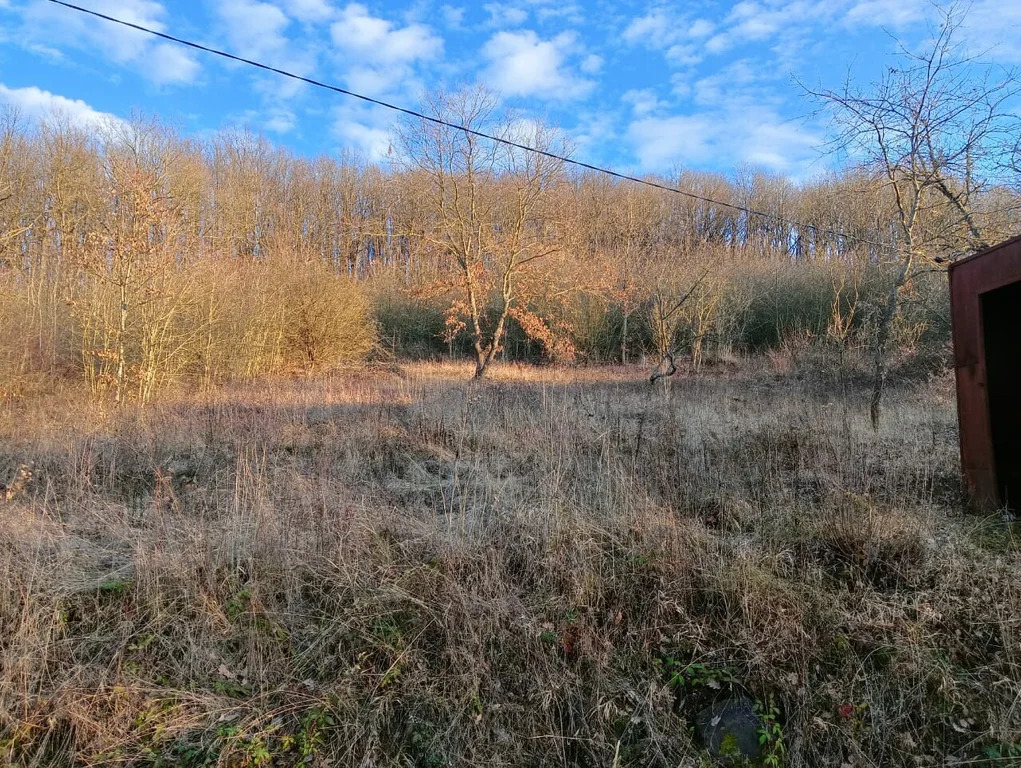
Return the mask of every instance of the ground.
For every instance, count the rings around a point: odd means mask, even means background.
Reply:
[[[8,542],[0,557],[0,761],[18,765],[699,766],[710,764],[693,728],[698,712],[722,696],[748,696],[763,718],[761,764],[794,766],[1007,765],[1021,756],[1021,555],[1010,527],[968,509],[960,484],[952,390],[946,376],[893,386],[879,434],[868,426],[865,386],[760,360],[742,361],[651,387],[644,368],[496,368],[492,380],[471,384],[467,366],[416,364],[180,394],[142,408],[95,403],[73,390],[5,401],[0,416],[0,524]]]

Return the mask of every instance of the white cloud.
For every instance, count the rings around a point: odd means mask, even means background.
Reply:
[[[232,52],[253,59],[265,59],[274,64],[280,64],[280,56],[287,50],[288,40],[285,31],[290,23],[288,16],[277,6],[257,0],[220,0],[217,6],[217,12],[224,25],[224,29],[232,47]]]
[[[790,18],[789,13],[791,6],[778,9],[765,8],[757,3],[746,0],[737,4],[733,7],[729,16],[729,21],[733,24],[732,34],[737,37],[748,40],[760,40],[768,38],[778,31]],[[802,3],[797,5],[806,6]]]
[[[291,19],[276,5],[258,0],[219,0],[216,9],[230,52],[304,76],[312,74],[316,65],[317,44],[307,42],[299,46],[296,39],[290,38]],[[258,74],[253,77],[255,90],[271,103],[294,98],[307,87],[299,81],[266,74]],[[308,13],[314,4],[302,3],[301,12]]]
[[[353,91],[366,95],[383,94],[389,91],[399,79],[394,77],[393,72],[380,68],[355,66],[348,70],[345,76],[346,85]]]
[[[689,73],[675,73],[670,77],[671,91],[677,98],[685,99],[691,96],[692,90],[691,78]]]
[[[348,54],[364,62],[375,64],[406,64],[419,60],[431,59],[442,52],[443,41],[423,24],[410,24],[400,28],[388,20],[371,15],[365,5],[351,2],[342,12],[339,20],[331,26],[331,36],[336,46]]]
[[[549,135],[549,128],[540,120],[528,117],[517,117],[507,123],[506,138],[518,144],[535,147],[540,143],[540,138]]]
[[[956,40],[964,44],[967,54],[986,62],[994,62],[1011,65],[1021,63],[1021,41],[1016,33],[1021,26],[1021,0],[975,0],[967,5],[958,7],[957,20],[962,24],[955,36]],[[921,27],[924,23],[937,24],[941,21],[935,4],[927,0],[851,0],[842,19],[847,28],[876,27],[891,28],[901,33]]]
[[[925,0],[856,0],[847,11],[844,17],[845,23],[852,26],[859,25],[900,27],[923,20],[926,14],[926,6],[931,10],[931,5]]]
[[[200,69],[199,64],[180,46],[168,43],[160,43],[153,47],[146,57],[148,63],[149,77],[157,83],[192,83],[196,78]]]
[[[775,77],[777,73],[763,68],[753,59],[739,59],[723,69],[695,81],[693,85],[693,97],[696,103],[707,106],[717,106],[725,104],[754,106],[774,101],[776,97],[764,84]]]
[[[783,119],[774,109],[742,106],[693,114],[658,117],[648,116],[634,120],[628,128],[627,136],[643,170],[660,172],[676,164],[697,168],[726,167],[748,164],[774,172],[799,175],[805,173],[816,158],[821,139],[813,131],[804,129]]]
[[[563,0],[525,0],[529,5],[533,7],[533,11],[540,24],[544,24],[552,20],[558,20],[568,26],[576,27],[585,23],[587,18],[580,4]]]
[[[296,118],[294,113],[288,109],[279,107],[269,109],[265,116],[264,126],[266,130],[279,134],[283,134],[291,132],[296,127]]]
[[[284,8],[289,15],[303,22],[312,23],[321,23],[331,19],[336,15],[336,10],[328,0],[283,0]]]
[[[31,49],[41,45],[53,51],[64,45],[83,49],[106,57],[119,64],[133,64],[142,76],[160,84],[192,82],[199,75],[200,65],[192,53],[182,48],[175,48],[175,53],[169,53],[170,46],[144,33],[83,15],[46,2],[35,2],[19,9],[24,23],[19,33],[19,42]],[[163,4],[154,0],[95,0],[88,4],[91,9],[157,31],[165,31],[167,12]]]
[[[817,151],[822,143],[821,138],[812,132],[800,128],[792,122],[783,120],[773,113],[767,111],[762,114],[760,119],[747,121],[743,127],[747,130],[747,137],[742,148],[742,156],[744,160],[754,166],[764,167],[770,170],[787,173],[807,170],[807,166],[818,157]]]
[[[718,135],[717,127],[708,115],[679,115],[670,117],[645,117],[630,123],[627,134],[642,167],[646,171],[661,170],[672,163],[681,162],[690,165],[701,165],[709,163],[713,159],[712,142]]]
[[[619,142],[618,127],[615,116],[603,111],[590,111],[582,110],[578,115],[577,125],[571,133],[571,139],[574,144],[577,157],[588,158],[597,158],[605,152],[607,146],[617,146]],[[612,158],[611,162],[616,162],[616,158]]]
[[[733,36],[721,33],[713,36],[706,43],[705,48],[710,53],[716,54],[721,53],[732,47],[734,40]]]
[[[712,22],[699,18],[691,19],[684,16],[670,14],[665,9],[657,9],[643,16],[633,19],[624,30],[623,37],[626,42],[653,50],[662,50],[672,63],[685,65],[698,63],[702,57],[700,49],[695,46],[698,42],[712,33],[716,26]]]
[[[633,112],[637,116],[644,116],[654,111],[661,106],[660,100],[652,89],[647,88],[645,89],[632,89],[625,92],[621,97],[624,102],[630,104]]]
[[[691,25],[688,30],[689,37],[696,38],[701,38],[706,37],[712,33],[715,28],[714,24],[704,19],[696,19]]]
[[[339,63],[345,67],[344,79],[349,88],[371,96],[381,96],[398,89],[407,95],[419,87],[414,78],[415,67],[441,56],[444,42],[429,26],[419,23],[410,23],[402,26],[384,18],[373,16],[363,4],[351,3],[344,8],[339,18],[329,29]]]
[[[528,18],[528,11],[522,8],[508,5],[501,3],[486,3],[483,8],[490,14],[489,26],[500,28],[519,26],[525,22]]]
[[[580,65],[580,69],[587,74],[597,74],[601,71],[604,64],[604,60],[603,57],[596,54],[590,54],[583,59]]]
[[[631,44],[641,44],[653,48],[661,48],[668,44],[674,37],[674,23],[663,10],[657,10],[643,16],[633,19],[625,29],[623,33],[624,40]]]
[[[125,125],[124,121],[114,115],[98,111],[82,100],[67,98],[33,86],[12,89],[0,83],[0,101],[13,107],[26,117],[35,120],[44,120],[52,118],[65,119],[76,127],[88,130],[101,130]]]
[[[919,28],[922,23],[936,20],[937,6],[930,0],[792,0],[782,3],[771,0],[743,0],[734,5],[724,19],[715,24],[703,19],[690,22],[683,16],[658,9],[633,20],[623,34],[627,42],[670,52],[678,43],[704,41],[704,51],[710,54],[720,54],[746,44],[776,41],[780,57],[794,61],[803,43],[820,40],[820,30],[831,30],[838,24],[853,34],[867,28],[888,28],[899,32]],[[1021,47],[1015,32],[1021,24],[1021,3],[1017,0],[976,0],[967,7],[962,39],[967,38],[969,50],[978,53],[992,49],[988,58],[1011,63],[1021,61]]]
[[[365,159],[371,162],[380,162],[390,155],[394,140],[392,133],[393,115],[379,107],[347,101],[333,109],[333,135],[340,143],[342,148],[352,150]]]
[[[256,136],[261,136],[267,132],[282,135],[292,132],[297,126],[297,119],[294,112],[284,106],[271,106],[258,109],[250,109],[228,117],[228,124],[234,126],[235,130],[239,128]]]
[[[693,17],[664,8],[658,8],[631,21],[624,31],[624,40],[629,43],[664,52],[669,60],[682,65],[697,63],[705,53],[719,54],[745,43],[766,41],[783,35],[788,44],[792,44],[797,32],[812,29],[818,39],[820,30],[837,21],[845,12],[849,2],[861,4],[892,2],[899,0],[791,0],[787,2],[772,0],[743,0],[734,5],[723,19],[716,21]],[[903,0],[910,3],[926,0]]]
[[[44,57],[54,62],[61,62],[65,61],[65,56],[61,51],[43,44],[29,43],[25,45],[26,50]]]
[[[808,26],[818,29],[832,23],[841,12],[840,3],[833,0],[794,0],[785,4],[762,3],[752,0],[745,0],[734,5],[718,31],[706,43],[706,49],[709,53],[718,54],[745,43],[766,41],[784,32],[789,43],[795,38],[795,32]]]
[[[778,173],[804,176],[819,156],[817,150],[822,144],[821,132],[815,127],[787,120],[786,91],[775,88],[775,82],[784,77],[782,69],[764,66],[761,58],[741,58],[707,76],[697,78],[676,73],[672,79],[673,93],[690,105],[683,112],[673,105],[668,113],[668,106],[649,88],[626,92],[623,99],[632,105],[633,118],[627,130],[627,137],[642,170],[662,172],[676,165],[698,168],[733,168],[748,164]]]
[[[1021,3],[1017,0],[979,0],[971,6],[962,26],[962,39],[966,40],[968,51],[984,61],[995,62],[1012,65],[1021,64],[1021,37],[1017,34],[1021,26]]]
[[[668,47],[665,53],[666,58],[673,63],[680,65],[693,65],[699,63],[703,57],[702,53],[699,48],[690,43],[686,44],[678,43]]]
[[[482,53],[489,63],[485,73],[487,79],[498,91],[511,96],[531,96],[553,99],[572,99],[584,97],[591,91],[594,83],[571,72],[565,65],[565,60],[577,50],[577,37],[571,32],[562,33],[550,40],[541,40],[534,31],[524,30],[520,32],[500,31],[483,45]]]
[[[454,29],[458,29],[462,26],[465,10],[463,7],[456,7],[449,5],[443,5],[440,10],[444,23],[449,28]]]
[[[1010,64],[1021,64],[1021,41],[1016,33],[1021,26],[1021,0],[975,0],[964,4],[957,4],[955,16],[962,24],[954,38],[965,45],[967,53],[983,61]],[[929,0],[849,0],[843,20],[847,28],[875,27],[892,28],[899,34],[920,27],[925,23],[938,25],[941,20],[938,11],[941,6],[945,8],[947,4],[937,4]]]
[[[352,149],[367,160],[371,162],[379,162],[391,154],[392,144],[391,135],[387,130],[357,122],[347,121],[338,126],[338,137],[344,140],[346,146]]]

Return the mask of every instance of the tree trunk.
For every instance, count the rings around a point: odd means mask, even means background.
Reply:
[[[119,406],[122,402],[125,372],[125,340],[128,312],[126,283],[122,283],[120,287],[120,312],[117,339],[117,364],[115,401]]]
[[[623,317],[623,322],[620,347],[621,361],[623,365],[627,365],[628,361],[628,340],[627,336],[628,332],[628,325],[630,313],[625,313]]]
[[[876,342],[873,352],[874,377],[870,408],[871,425],[874,431],[878,430],[881,414],[882,401],[887,375],[887,348],[893,323],[898,312],[901,291],[908,279],[913,259],[912,255],[909,251],[891,288],[878,328]]]
[[[700,330],[693,341],[692,348],[691,362],[693,371],[698,372],[700,369],[702,360],[703,340],[703,335]]]
[[[502,303],[501,312],[489,343],[485,345],[481,344],[482,334],[480,316],[476,311],[473,318],[476,330],[476,340],[475,344],[476,354],[476,369],[474,379],[481,379],[498,352],[500,351],[502,339],[505,333],[506,321],[511,309],[513,301],[513,287],[512,276],[515,265],[513,261],[505,270],[502,283]],[[473,298],[473,307],[477,306]]]

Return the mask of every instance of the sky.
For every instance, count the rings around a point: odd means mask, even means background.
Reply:
[[[915,50],[931,39],[936,12],[931,0],[770,0],[659,2],[610,2],[606,0],[513,0],[469,3],[456,0],[76,0],[79,5],[402,106],[417,108],[425,91],[481,82],[499,94],[502,109],[513,119],[540,119],[561,128],[578,159],[630,173],[671,174],[683,168],[731,173],[755,169],[802,179],[823,173],[835,161],[826,152],[827,124],[801,86],[839,88],[846,79],[866,87],[892,65],[898,43]],[[55,114],[90,128],[106,121],[156,115],[189,136],[206,137],[231,128],[247,128],[306,156],[352,152],[371,162],[387,156],[395,115],[387,110],[154,38],[41,0],[0,0],[0,101],[32,119]],[[961,32],[961,43],[984,65],[1007,68],[1021,64],[1021,0],[973,0]]]

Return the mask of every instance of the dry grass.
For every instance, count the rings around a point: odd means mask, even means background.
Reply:
[[[432,364],[309,380],[280,381],[165,400],[144,410],[107,411],[70,392],[6,405],[0,417],[0,483],[29,466],[32,475],[0,508],[7,545],[0,558],[0,761],[21,765],[697,766],[706,761],[688,726],[709,697],[735,689],[778,705],[788,766],[1004,765],[1021,739],[1021,560],[1008,534],[991,522],[962,514],[952,402],[945,383],[892,391],[890,413],[878,437],[869,431],[859,391],[838,392],[752,368],[674,381],[668,390],[650,388],[641,369],[495,369],[492,382],[467,384],[462,366]]]

